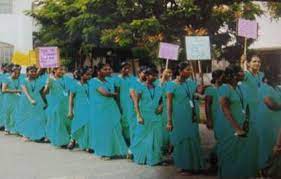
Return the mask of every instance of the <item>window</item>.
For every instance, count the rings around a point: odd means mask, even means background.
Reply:
[[[10,63],[11,61],[11,60],[13,53],[13,46],[9,45],[10,44],[2,43],[0,41],[0,63]]]
[[[11,14],[12,12],[13,4],[13,0],[0,0],[0,14]]]

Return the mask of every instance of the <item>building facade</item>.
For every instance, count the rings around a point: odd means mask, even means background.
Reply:
[[[281,24],[281,19],[275,20],[277,19],[272,19],[269,14],[266,14],[262,16],[257,18],[257,21],[259,25],[258,39],[249,47],[251,50],[255,50],[260,56],[262,60],[262,70],[268,74],[276,77],[276,76],[280,77],[280,81],[281,79],[281,38],[280,34]]]
[[[33,27],[33,19],[25,15],[25,12],[32,9],[32,0],[0,0],[0,20],[1,24],[0,31],[0,63],[11,62],[12,55],[16,51],[24,53],[28,53],[29,51],[33,49],[33,41],[32,37]]]

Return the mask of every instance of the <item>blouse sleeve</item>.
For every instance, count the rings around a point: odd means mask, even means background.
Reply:
[[[28,84],[27,80],[21,80],[20,82],[20,86],[24,86],[27,87],[27,82]]]
[[[114,86],[118,88],[120,88],[121,84],[121,78],[120,77],[116,75],[116,76],[113,77],[114,79],[113,78],[114,82]]]
[[[230,91],[229,86],[225,85],[222,85],[219,89],[220,98],[221,97],[230,97]]]
[[[204,95],[208,96],[212,96],[212,87],[210,86],[206,88],[204,92]]]
[[[129,87],[130,92],[131,91],[135,90],[137,82],[137,79],[133,78],[130,80]]]
[[[244,71],[244,78],[242,82],[244,82],[244,83],[248,81],[249,77],[249,72],[248,71]]]
[[[262,87],[262,94],[263,98],[268,97],[272,98],[273,100],[275,97],[274,93],[275,93],[273,88],[271,86],[265,85],[263,89]]]
[[[175,84],[172,82],[168,82],[167,86],[165,90],[166,90],[166,93],[174,93],[175,89]]]
[[[102,88],[106,90],[107,91],[108,91],[103,85],[100,81],[95,80],[93,86],[93,90],[97,91],[99,88]]]
[[[38,85],[40,89],[44,88],[45,84],[46,84],[46,80],[43,80],[43,79],[39,77],[37,80],[39,85]]]
[[[73,82],[69,87],[69,91],[72,93],[76,93],[77,91],[77,82],[76,84],[73,80]]]
[[[3,77],[2,83],[7,85],[8,87],[10,85],[10,81],[6,76],[4,79]]]
[[[75,81],[74,80],[74,79],[70,77],[65,75],[64,77],[63,77],[65,81],[65,85],[67,90],[71,90],[72,87]]]

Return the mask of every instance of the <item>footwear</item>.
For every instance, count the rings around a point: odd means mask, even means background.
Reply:
[[[24,137],[22,135],[17,132],[13,133],[12,134],[19,137]]]
[[[4,131],[5,129],[4,125],[3,127],[2,125],[0,128],[0,131]]]
[[[133,159],[133,154],[129,153],[128,153],[126,157],[126,159],[131,160]]]
[[[89,153],[94,153],[94,150],[92,149],[86,149],[85,151]]]
[[[72,150],[75,148],[76,143],[73,139],[67,146],[67,149]]]
[[[184,171],[180,173],[182,176],[192,176],[193,174],[189,172],[185,171]]]
[[[174,148],[172,145],[169,145],[168,148],[167,155],[172,155]]]
[[[46,136],[43,141],[45,143],[50,143],[50,141]]]
[[[180,172],[180,175],[185,176],[191,176],[194,175],[190,172],[186,170],[182,169]]]
[[[162,166],[169,166],[171,164],[167,161],[163,161],[159,164]]]
[[[111,160],[111,157],[102,156],[101,159],[102,160],[107,161]]]
[[[69,145],[64,145],[60,146],[62,149],[67,149],[67,146]]]
[[[29,142],[30,140],[26,137],[24,136],[20,139],[24,142]]]
[[[259,172],[259,177],[264,178],[266,178],[267,177],[266,168],[262,168],[264,169],[260,169]]]
[[[43,138],[35,140],[34,141],[34,142],[39,143],[44,143],[44,138],[45,140],[44,136]]]

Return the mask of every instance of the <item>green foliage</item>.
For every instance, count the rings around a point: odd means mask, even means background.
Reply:
[[[72,63],[71,59],[66,59],[62,58],[64,59],[60,59],[60,63],[63,67],[64,66],[68,67],[72,65]]]
[[[280,3],[276,2],[269,2],[267,5],[270,14],[273,18],[278,19],[281,17],[281,3],[279,2]]]
[[[34,34],[36,45],[55,45],[61,48],[61,53],[65,58],[74,60],[84,58],[92,53],[92,48],[97,47],[120,47],[133,49],[133,53],[136,57],[146,59],[156,59],[157,55],[158,47],[160,41],[165,41],[179,44],[184,48],[184,36],[189,35],[209,35],[211,39],[214,55],[218,57],[223,55],[221,49],[227,45],[230,41],[237,40],[237,46],[242,46],[243,42],[241,38],[236,38],[236,22],[239,17],[243,17],[249,19],[253,19],[263,13],[260,5],[256,4],[249,0],[242,1],[232,0],[212,0],[208,1],[204,0],[44,0],[29,14],[37,20],[41,27],[39,32]],[[268,7],[276,16],[280,15],[280,4],[271,3]],[[180,55],[180,59],[185,59],[184,55]]]

